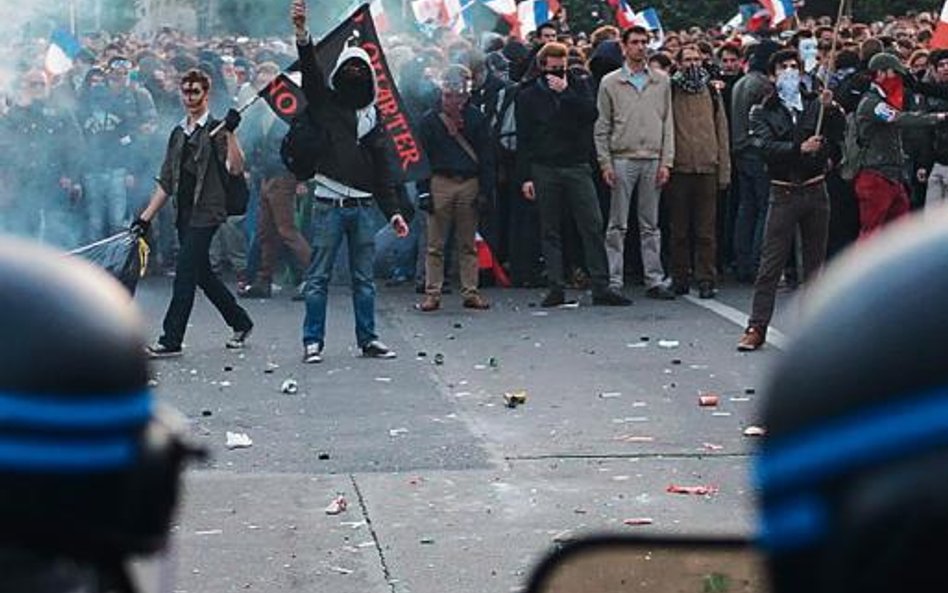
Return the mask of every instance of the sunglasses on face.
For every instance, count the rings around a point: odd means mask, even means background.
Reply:
[[[109,70],[119,69],[132,69],[132,63],[127,60],[116,60],[109,63]]]
[[[204,93],[203,89],[199,88],[182,88],[181,93],[186,96],[199,96]]]

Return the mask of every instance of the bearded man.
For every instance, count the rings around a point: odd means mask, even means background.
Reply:
[[[689,293],[692,277],[696,281],[700,298],[707,299],[715,295],[716,265],[715,226],[718,191],[728,186],[730,175],[729,138],[727,117],[721,93],[709,86],[710,74],[702,63],[702,54],[696,45],[686,45],[678,52],[678,71],[672,78],[672,102],[676,147],[673,171],[668,192],[670,220],[672,288],[677,295]],[[694,240],[694,265],[691,264],[692,250],[692,235]]]

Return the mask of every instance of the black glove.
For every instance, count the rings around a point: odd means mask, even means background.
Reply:
[[[236,110],[237,109],[232,108],[228,110],[228,111],[224,119],[224,128],[230,132],[234,132],[241,122],[242,118],[241,114]]]
[[[139,238],[144,237],[147,233],[150,227],[150,221],[146,221],[139,217],[134,220],[131,224],[129,228],[129,232]]]
[[[433,214],[433,204],[432,199],[430,193],[421,193],[417,199],[417,209],[425,212],[429,214]]]

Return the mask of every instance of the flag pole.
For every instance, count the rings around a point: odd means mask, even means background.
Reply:
[[[842,19],[846,4],[846,0],[840,0],[839,8],[835,24],[834,33],[829,59],[829,63],[824,70],[823,83],[824,90],[828,88],[829,79],[831,75],[835,70],[835,63],[838,40]],[[821,100],[820,108],[815,135],[820,136],[822,131],[825,116],[825,106]]]
[[[243,114],[246,110],[262,98],[259,93],[254,95],[254,98],[238,108],[237,111],[239,114]],[[210,132],[210,135],[213,139],[224,127],[227,121],[222,121]]]

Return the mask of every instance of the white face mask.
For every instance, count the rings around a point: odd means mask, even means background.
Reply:
[[[804,63],[804,70],[807,72],[811,72],[815,67],[817,63],[818,53],[818,42],[814,39],[802,39],[799,43],[799,51]]]
[[[800,91],[801,78],[799,70],[794,69],[781,71],[777,77],[776,86],[779,98],[786,107],[800,111],[803,109],[801,92]]]

